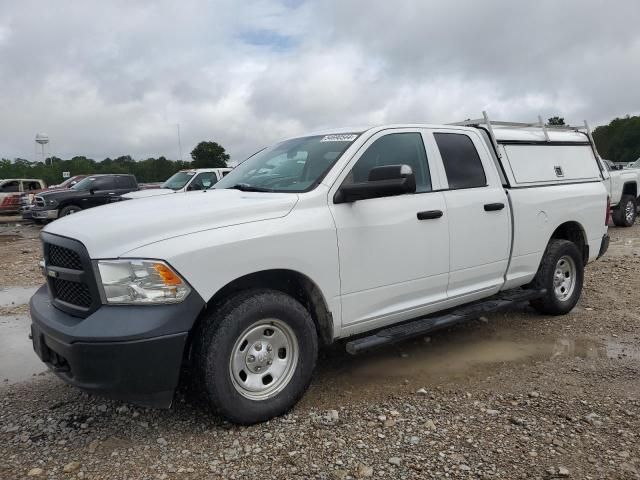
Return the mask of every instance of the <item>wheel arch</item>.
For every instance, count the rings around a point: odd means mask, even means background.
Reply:
[[[550,238],[547,245],[554,239],[561,239],[570,241],[575,244],[580,252],[584,265],[588,264],[589,254],[589,247],[585,230],[583,226],[578,221],[568,221],[561,224],[555,229]]]
[[[205,316],[205,312],[213,310],[226,299],[238,292],[252,288],[266,288],[280,291],[290,295],[301,303],[309,312],[314,322],[320,341],[325,345],[332,343],[334,336],[334,320],[323,293],[316,283],[307,276],[297,271],[288,269],[271,269],[250,273],[235,279],[221,288],[208,300],[205,308],[191,330],[190,336],[199,330],[199,325]]]
[[[82,208],[79,203],[73,200],[67,200],[59,203],[57,207],[58,211],[62,210],[64,208],[71,206],[76,207],[81,210],[82,210]]]

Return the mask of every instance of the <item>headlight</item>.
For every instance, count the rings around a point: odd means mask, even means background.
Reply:
[[[103,292],[107,303],[114,304],[156,304],[179,303],[190,293],[191,289],[181,277],[170,267],[165,263],[160,261],[132,259],[128,260],[110,260],[98,261],[98,267],[101,279]]]

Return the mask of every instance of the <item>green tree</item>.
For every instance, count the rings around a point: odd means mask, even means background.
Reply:
[[[548,125],[551,126],[561,126],[565,125],[565,122],[563,117],[555,116],[548,119]]]
[[[616,118],[607,125],[597,127],[593,132],[593,135],[597,150],[603,158],[616,162],[631,162],[640,158],[640,116],[627,116],[624,118]]]
[[[193,160],[192,167],[197,168],[225,168],[230,157],[226,152],[224,148],[216,142],[210,141],[202,141],[192,150],[191,155]]]

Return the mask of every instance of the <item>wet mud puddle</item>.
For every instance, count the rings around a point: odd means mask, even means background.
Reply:
[[[613,241],[610,244],[606,255],[615,256],[640,256],[640,238],[632,238],[628,239],[625,239]]]
[[[29,380],[34,375],[38,374],[47,370],[47,369],[37,356],[33,350],[31,341],[28,337],[31,321],[27,315],[12,315],[8,316],[0,316],[0,386]]]
[[[640,348],[620,341],[615,338],[597,339],[579,338],[575,339],[559,338],[550,341],[530,342],[521,339],[503,338],[484,338],[448,333],[446,340],[441,334],[433,341],[418,340],[356,357],[334,350],[327,352],[325,358],[319,360],[317,382],[319,396],[342,390],[366,390],[372,393],[390,388],[397,389],[398,385],[409,382],[413,386],[427,387],[444,382],[463,382],[472,374],[490,374],[498,370],[501,364],[525,364],[551,360],[558,357],[573,358],[605,358],[636,361],[640,362]]]

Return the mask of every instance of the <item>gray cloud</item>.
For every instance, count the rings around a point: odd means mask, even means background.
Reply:
[[[65,157],[82,154],[98,158],[128,154],[138,158],[161,155],[178,158],[176,124],[180,123],[184,157],[199,140],[214,139],[222,143],[236,160],[282,137],[324,127],[399,122],[446,122],[477,115],[486,108],[496,117],[524,120],[559,114],[574,122],[586,118],[596,124],[640,111],[640,6],[636,0],[578,0],[525,2],[501,1],[336,1],[180,1],[44,2],[29,1],[0,3],[0,156],[34,158],[33,137],[37,131],[47,131],[52,139],[51,153]]]

